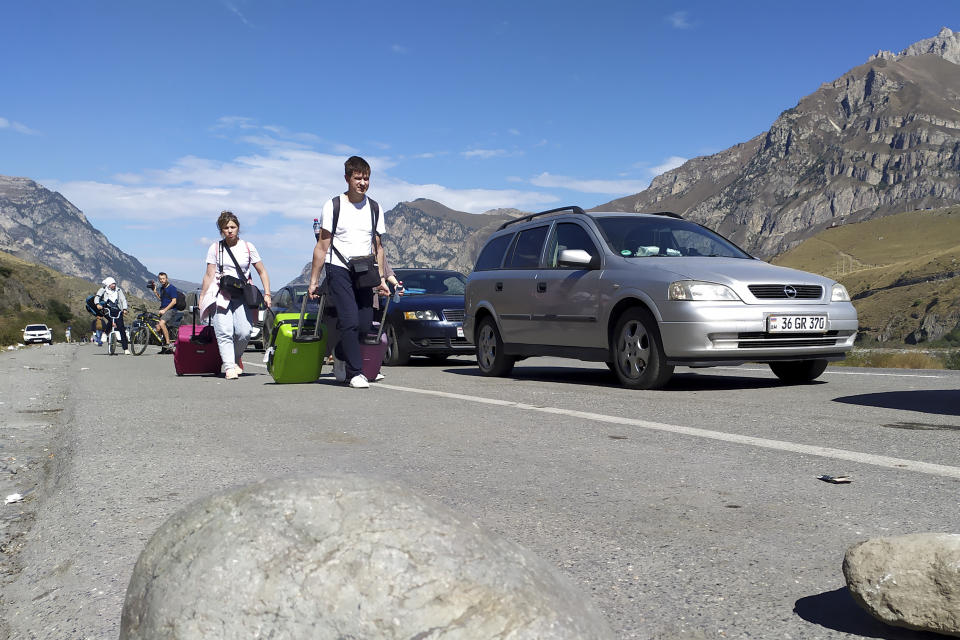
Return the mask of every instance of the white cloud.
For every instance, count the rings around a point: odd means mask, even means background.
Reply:
[[[335,146],[343,153],[327,153],[316,150],[303,143],[279,140],[275,137],[251,131],[249,119],[230,119],[245,133],[239,138],[257,150],[225,161],[193,156],[182,157],[168,168],[116,174],[111,182],[90,181],[48,182],[78,207],[101,220],[123,221],[129,224],[158,220],[205,220],[226,207],[252,223],[262,217],[276,215],[286,218],[309,219],[318,215],[324,201],[345,188],[342,175],[345,156],[355,151],[347,145]],[[552,194],[512,189],[455,189],[436,184],[416,184],[393,177],[388,172],[398,161],[388,157],[365,156],[374,169],[370,194],[388,210],[399,201],[425,197],[435,199],[457,210],[480,212],[493,208],[535,206],[557,200]],[[478,150],[470,156],[488,157],[485,150]],[[509,153],[494,149],[493,155]],[[440,152],[420,156],[444,155]]]
[[[115,245],[141,259],[150,269],[166,270],[174,277],[198,281],[202,276],[202,248],[213,241],[216,217],[223,208],[233,210],[242,222],[245,238],[255,243],[262,252],[274,286],[278,288],[297,276],[311,255],[313,238],[310,224],[328,198],[344,190],[343,163],[352,152],[333,152],[328,141],[310,148],[306,137],[273,127],[259,127],[248,118],[221,119],[216,136],[232,127],[235,135],[251,148],[250,152],[225,160],[187,155],[165,168],[120,173],[102,181],[69,181],[43,180],[45,187],[58,191],[82,210],[96,227],[106,234]],[[558,205],[556,194],[516,183],[505,189],[462,189],[411,182],[391,175],[391,171],[404,157],[364,155],[374,169],[370,195],[387,211],[399,202],[428,197],[457,210],[477,213],[503,207],[536,210]],[[157,244],[157,233],[170,229],[173,240],[160,248]],[[451,155],[447,152],[435,152],[433,156]]]
[[[660,164],[648,169],[651,178],[655,177],[666,172],[679,167],[689,160],[687,158],[676,156],[671,156]]]
[[[687,29],[692,28],[693,25],[689,22],[689,12],[685,11],[678,11],[666,17],[666,19],[675,29]]]
[[[249,27],[253,25],[250,23],[236,5],[234,3],[227,0],[223,0],[223,4],[228,10],[234,14],[240,19],[243,24]]]
[[[10,129],[18,133],[29,135],[36,135],[40,133],[19,122],[13,121],[0,117],[0,129]]]
[[[474,158],[487,159],[499,157],[506,157],[520,155],[520,152],[516,151],[512,152],[505,149],[474,149],[461,152],[461,155],[466,158]]]
[[[550,188],[561,188],[586,193],[624,195],[637,193],[647,188],[649,181],[639,180],[598,180],[582,179],[552,174],[545,172],[532,178],[529,183],[539,187]]]

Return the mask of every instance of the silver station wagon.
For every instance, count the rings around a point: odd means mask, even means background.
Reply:
[[[558,356],[606,363],[626,387],[651,390],[666,385],[676,366],[706,367],[763,361],[783,383],[811,382],[824,371],[829,361],[841,360],[852,347],[858,330],[858,317],[844,286],[826,277],[773,265],[752,257],[715,232],[670,213],[585,212],[577,206],[533,214],[505,223],[487,241],[466,284],[464,336],[475,345],[480,371],[487,376],[508,376],[517,360],[529,356]]]

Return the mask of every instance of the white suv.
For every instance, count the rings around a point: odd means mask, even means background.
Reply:
[[[40,343],[44,343],[53,344],[52,335],[52,331],[45,324],[32,324],[26,326],[23,332],[23,344]]]

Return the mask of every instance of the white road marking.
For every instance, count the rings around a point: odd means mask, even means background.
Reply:
[[[811,455],[939,476],[960,479],[960,468],[944,465],[838,449],[721,432],[623,417],[543,406],[532,405],[504,400],[392,385],[381,382],[371,385],[371,388],[381,388],[485,404],[558,415],[563,415],[593,421],[630,426],[752,446],[807,455]]]
[[[871,376],[918,378],[935,378],[937,379],[947,377],[942,375],[928,374],[910,374],[888,373],[878,373],[854,371],[842,371],[828,368],[823,375],[831,374],[832,375],[848,375]],[[713,367],[717,369],[736,371],[765,372],[770,372],[769,369],[761,368],[729,367]]]

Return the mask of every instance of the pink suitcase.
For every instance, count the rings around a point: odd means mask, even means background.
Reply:
[[[209,324],[201,325],[196,325],[196,310],[194,306],[193,315],[193,324],[181,324],[178,330],[174,354],[174,364],[177,376],[188,374],[219,374],[222,363],[213,327]]]

